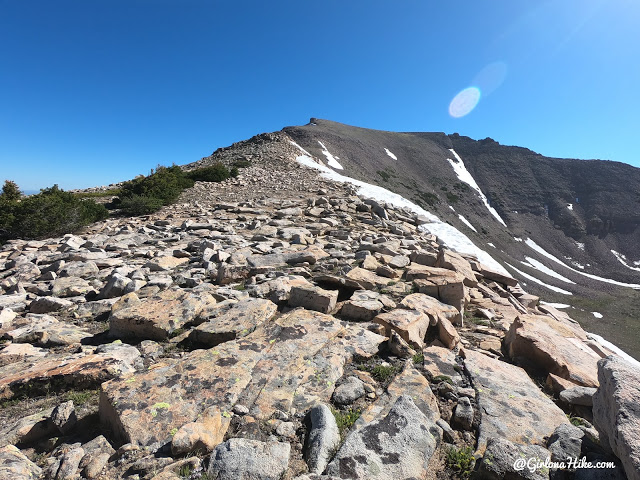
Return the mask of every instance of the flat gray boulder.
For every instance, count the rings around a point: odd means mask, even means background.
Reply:
[[[440,430],[433,421],[426,417],[414,403],[409,395],[401,395],[386,416],[352,432],[327,468],[326,474],[348,479],[364,479],[395,480],[407,478],[422,478],[426,475],[428,463],[436,448],[441,435]]]
[[[216,447],[212,453],[208,474],[212,478],[218,480],[280,480],[287,469],[290,455],[290,444],[281,442],[263,442],[242,438],[232,438]]]

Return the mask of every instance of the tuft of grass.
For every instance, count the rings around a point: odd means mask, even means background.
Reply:
[[[11,399],[7,399],[0,401],[0,409],[5,409],[16,405],[21,402],[24,398],[25,397],[15,397]]]
[[[420,353],[415,353],[417,354],[413,355],[413,363],[416,364],[422,364],[424,361],[424,355],[421,351]]]
[[[451,377],[450,377],[446,375],[439,375],[434,377],[433,376],[432,382],[435,383],[440,383],[445,382],[450,384],[453,385],[453,381],[452,381]]]
[[[360,408],[354,409],[350,409],[344,412],[336,409],[332,408],[332,412],[335,418],[341,437],[348,432],[360,416],[362,411]]]
[[[449,468],[455,472],[462,478],[468,478],[473,470],[475,459],[473,456],[473,452],[472,448],[467,446],[461,448],[454,446],[445,449],[445,462],[448,468]]]
[[[586,426],[585,420],[579,417],[574,416],[570,414],[567,414],[567,417],[572,425],[577,427],[582,426]]]
[[[75,406],[81,406],[91,402],[98,399],[99,394],[99,390],[95,389],[96,390],[72,391],[67,392],[64,396],[65,401],[73,401]]]
[[[189,464],[184,464],[186,465],[182,465],[179,469],[178,474],[181,478],[185,478],[190,476],[192,472],[192,466]]]
[[[373,366],[369,365],[361,365],[357,368],[360,370],[366,371],[371,374],[374,379],[382,383],[386,382],[392,378],[400,372],[401,368],[391,365],[387,366],[381,365],[377,365]]]
[[[183,328],[178,328],[174,330],[169,334],[169,338],[175,338],[181,335],[185,332],[185,329]]]

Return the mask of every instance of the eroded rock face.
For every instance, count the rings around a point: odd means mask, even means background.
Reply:
[[[42,472],[41,468],[29,460],[19,449],[12,445],[0,447],[0,478],[15,480],[34,480],[40,477]]]
[[[258,327],[273,317],[277,310],[277,306],[272,302],[268,300],[256,299],[249,299],[238,303],[230,307],[229,309],[211,317],[206,316],[206,321],[193,330],[190,337],[193,341],[200,345],[211,347],[227,341],[247,335],[253,331]]]
[[[536,315],[523,315],[516,318],[505,338],[505,344],[511,358],[522,361],[539,368],[544,368],[547,373],[552,373],[560,377],[571,381],[576,384],[589,387],[597,387],[598,383],[597,374],[597,363],[600,358],[594,351],[585,344],[586,335],[579,326],[560,322],[548,316]]]
[[[410,396],[404,395],[399,397],[387,415],[360,428],[350,434],[328,467],[326,473],[342,478],[361,479],[377,478],[387,480],[396,480],[400,478],[423,478],[429,461],[439,443],[440,429],[417,408]]]
[[[139,357],[139,352],[133,347],[121,346],[124,348],[117,348],[99,353],[75,354],[52,358],[37,363],[31,367],[0,379],[0,398],[11,398],[15,395],[20,393],[26,388],[36,391],[43,391],[48,388],[55,388],[63,391],[69,388],[74,388],[79,390],[97,387],[100,383],[115,377],[128,374],[136,371],[132,362],[131,348],[135,357]]]
[[[594,423],[615,454],[622,462],[627,477],[631,480],[640,480],[640,409],[638,401],[640,397],[640,369],[618,357],[611,356],[598,361],[598,378],[600,386],[593,397],[593,407]]]
[[[465,350],[465,365],[471,376],[477,395],[480,417],[478,445],[478,453],[484,452],[488,439],[493,437],[505,439],[515,443],[526,444],[546,445],[546,440],[559,425],[568,423],[567,417],[535,384],[523,369],[491,358],[481,353]]]
[[[429,383],[426,379],[415,367],[412,360],[406,362],[402,372],[396,376],[387,388],[386,392],[364,410],[356,422],[356,428],[362,427],[374,420],[379,419],[387,415],[390,410],[401,396],[405,395],[409,395],[418,409],[431,421],[437,421],[440,417],[437,401],[430,387]]]
[[[102,421],[110,425],[122,439],[142,446],[170,440],[170,431],[196,419],[198,415],[207,408],[215,406],[228,413],[236,402],[251,406],[251,413],[258,418],[267,418],[277,409],[287,412],[293,404],[298,408],[309,408],[311,403],[329,400],[333,393],[335,381],[341,377],[343,365],[355,354],[370,356],[378,352],[379,345],[387,339],[360,327],[344,323],[331,316],[305,310],[295,310],[242,338],[224,343],[208,350],[195,350],[179,360],[166,360],[155,365],[149,371],[122,381],[108,382],[102,385],[100,412]]]
[[[207,293],[194,294],[187,291],[177,290],[165,290],[154,296],[144,299],[129,306],[112,311],[109,319],[110,325],[110,335],[117,337],[131,337],[154,340],[164,340],[173,332],[196,318],[208,304],[212,304],[216,301]]]

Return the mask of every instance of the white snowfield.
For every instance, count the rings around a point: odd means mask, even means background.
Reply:
[[[323,150],[322,149],[323,156],[324,154],[327,159],[328,163],[329,166],[333,168],[342,170],[343,168],[341,164],[337,161],[340,157],[335,157],[330,153],[326,147],[322,142],[318,141]]]
[[[632,364],[638,368],[640,368],[640,362],[616,346],[599,335],[588,332],[586,332],[587,337],[613,352],[620,357]]]
[[[547,252],[541,247],[532,240],[529,237],[525,242],[528,246],[543,256],[553,261],[575,273],[576,273],[591,279],[607,283],[619,286],[632,288],[635,289],[640,289],[640,284],[631,284],[617,281],[601,277],[584,272],[576,270],[563,262],[556,257]]]
[[[549,306],[558,309],[562,309],[571,308],[571,305],[567,304],[558,303],[541,301],[539,303],[543,305]]]
[[[462,160],[455,151],[454,149],[448,149],[455,157],[456,161],[447,158],[448,161],[452,166],[456,174],[461,181],[467,184],[477,191],[481,199],[491,214],[505,227],[508,227],[496,210],[490,206],[486,197],[483,193],[470,173],[466,168]]]
[[[633,267],[628,264],[626,256],[614,250],[610,250],[613,254],[618,260],[621,263],[626,267],[632,270],[640,272],[640,268]],[[634,265],[638,263],[633,261]]]
[[[531,257],[526,256],[525,258],[526,262],[520,262],[525,265],[533,268],[547,275],[567,283],[572,284],[576,283],[567,278],[557,273],[543,264],[537,260]]]
[[[463,216],[459,214],[458,216],[460,220],[472,230],[477,233],[477,231],[475,227]]]
[[[422,230],[437,236],[448,248],[459,253],[464,253],[476,256],[481,263],[494,270],[504,274],[510,275],[506,269],[486,252],[478,247],[465,235],[454,227],[442,221],[436,216],[401,196],[384,188],[351,178],[338,173],[318,163],[308,154],[296,156],[296,161],[305,166],[319,170],[323,173],[323,177],[338,182],[348,183],[358,187],[358,194],[380,202],[384,202],[399,208],[405,208],[426,218],[428,222],[418,227]]]
[[[398,160],[396,155],[391,152],[391,151],[386,148],[384,149],[387,155],[394,160]]]
[[[604,318],[603,317],[603,315],[601,313],[597,312],[591,312],[595,318],[600,319]]]
[[[547,284],[540,280],[518,269],[509,263],[505,262],[505,264],[508,266],[521,276],[548,289],[553,291],[559,293],[566,295],[572,295],[572,293],[555,286]]]

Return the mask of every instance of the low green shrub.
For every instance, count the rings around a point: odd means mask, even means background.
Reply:
[[[346,411],[342,411],[332,408],[332,412],[336,420],[337,425],[341,436],[348,432],[360,416],[361,414],[361,408],[354,409],[350,409]]]
[[[160,199],[163,205],[167,205],[172,203],[177,199],[184,189],[192,187],[194,183],[193,179],[188,177],[186,173],[177,165],[169,167],[159,166],[147,176],[142,176],[126,182],[122,185],[121,190],[120,199],[122,200],[136,196]]]
[[[220,182],[226,180],[231,176],[231,172],[221,163],[217,163],[211,166],[201,168],[185,173],[192,181],[214,182]]]
[[[80,199],[73,194],[60,189],[57,185],[44,189],[38,194],[25,197],[15,197],[14,182],[6,181],[0,199],[0,240],[5,240],[13,238],[32,239],[43,238],[71,233],[91,223],[102,220],[108,217],[108,211],[104,206],[88,199]]]
[[[454,471],[462,478],[468,478],[472,472],[474,467],[475,461],[472,448],[467,446],[461,448],[453,446],[446,449],[446,455],[445,460],[447,467]]]
[[[159,198],[137,195],[121,199],[118,206],[123,214],[130,216],[148,215],[162,208],[164,201]]]

